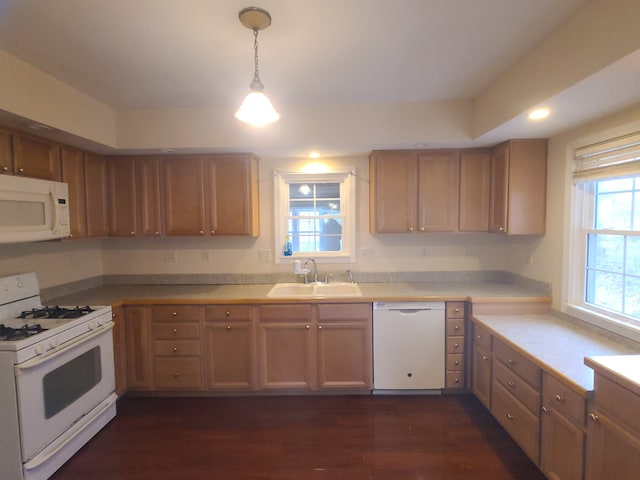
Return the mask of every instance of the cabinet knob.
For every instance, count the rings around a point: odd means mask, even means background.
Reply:
[[[459,378],[455,378],[454,380],[454,384],[455,382],[456,384],[460,382]]]
[[[177,378],[181,375],[179,374],[181,373],[177,372],[173,374],[174,378]]]
[[[515,418],[514,415],[513,415],[509,413],[506,416],[507,419],[512,421]]]
[[[112,318],[114,319],[118,316],[117,315],[114,311],[112,314]]]
[[[231,330],[232,327],[229,325],[225,328],[228,330]]]
[[[481,339],[481,335],[480,334],[476,334],[476,339],[479,339],[477,340]]]
[[[460,362],[456,360],[454,363],[455,366],[459,366],[460,364]]]
[[[322,330],[323,328],[323,326],[321,325],[317,327],[319,328],[317,329]]]
[[[548,407],[547,407],[543,405],[541,409],[542,409],[543,412],[548,413],[549,411]]]
[[[459,311],[459,308],[455,308],[454,311],[455,313],[459,313],[460,309]]]
[[[18,168],[18,172],[20,173],[24,173],[24,168]]]
[[[508,382],[507,386],[510,388],[515,388],[515,383],[511,382]]]
[[[172,329],[172,333],[176,334],[177,333],[177,329]]]
[[[305,326],[306,329],[310,329],[310,326],[308,325]]]
[[[502,232],[504,232],[505,228],[504,230],[504,227],[499,227],[499,231]]]
[[[177,312],[173,311],[175,312],[172,312],[172,316],[175,317],[177,316]]]
[[[588,415],[591,420],[595,422],[598,422],[599,418],[597,414],[596,413],[592,413]]]
[[[408,226],[408,230],[409,232],[413,232],[414,231],[414,227],[412,226]]]
[[[174,347],[173,350],[173,352],[177,352],[178,351],[178,347]]]
[[[455,349],[459,348],[459,344],[457,343],[454,344],[454,349]]]
[[[130,236],[135,236],[135,231],[131,231],[130,234]]]
[[[563,402],[565,399],[562,395],[558,394],[556,394],[554,398],[555,400],[559,402]]]
[[[515,365],[516,362],[514,360],[510,359],[507,360],[509,361],[507,361],[509,365]]]
[[[459,330],[460,326],[459,328],[459,325],[455,325],[454,329],[457,330]]]
[[[9,169],[9,167],[5,165],[6,166],[2,166],[2,171],[7,172]]]
[[[161,232],[158,231],[154,232],[154,234],[155,236],[159,236],[161,234],[159,233]]]
[[[210,235],[215,235],[215,230],[211,230],[210,233]]]
[[[226,311],[225,314],[225,316],[229,317],[231,315],[230,311]]]
[[[202,230],[200,230],[199,233],[201,236],[204,236],[204,231]]]
[[[421,226],[420,225],[419,230],[420,232],[424,232],[425,231],[425,227]]]
[[[483,355],[482,358],[483,361],[487,361],[488,359],[489,358],[485,355]]]

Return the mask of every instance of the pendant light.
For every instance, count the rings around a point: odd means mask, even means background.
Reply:
[[[276,111],[268,98],[263,92],[264,86],[259,77],[258,60],[258,32],[268,27],[271,23],[271,16],[266,10],[256,7],[248,7],[243,9],[239,13],[239,19],[242,24],[253,31],[254,39],[254,78],[250,85],[251,90],[235,114],[237,119],[257,127],[261,127],[279,120],[280,114]]]

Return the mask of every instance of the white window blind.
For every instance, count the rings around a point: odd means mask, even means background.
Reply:
[[[576,149],[575,153],[573,177],[576,182],[583,182],[593,180],[640,174],[640,132],[633,133]]]

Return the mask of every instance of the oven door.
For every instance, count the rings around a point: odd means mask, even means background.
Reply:
[[[112,329],[114,322],[109,322],[104,325],[62,345],[46,356],[41,356],[15,366],[19,419],[21,434],[22,461],[27,462],[95,407],[106,399],[115,389]]]

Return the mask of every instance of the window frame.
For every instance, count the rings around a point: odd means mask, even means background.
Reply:
[[[320,263],[355,263],[356,259],[356,172],[354,167],[349,169],[318,173],[274,171],[274,228],[275,264],[290,263],[297,259],[305,259],[311,257]],[[288,235],[289,201],[289,185],[293,183],[325,183],[340,183],[340,210],[344,217],[342,228],[342,250],[338,252],[295,252],[290,256],[283,256],[283,247]]]

